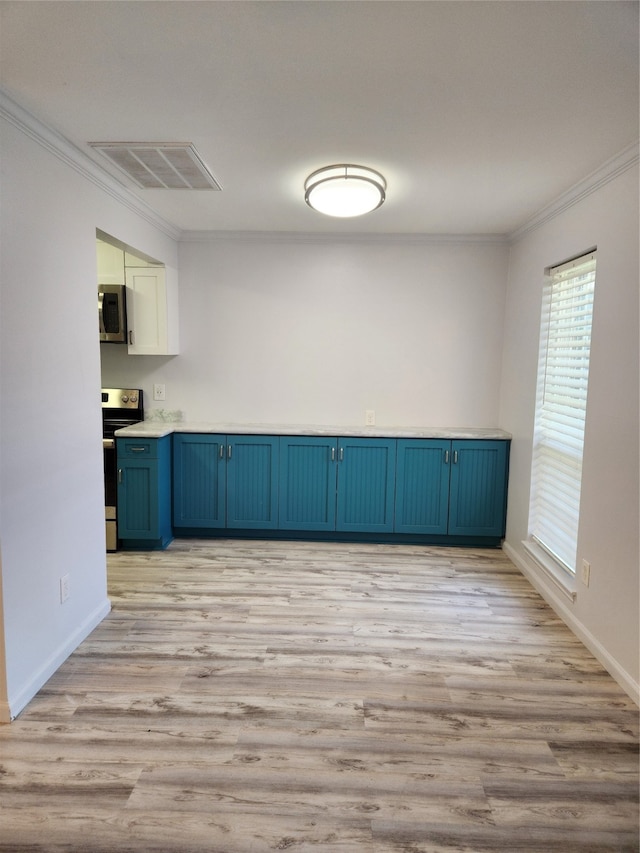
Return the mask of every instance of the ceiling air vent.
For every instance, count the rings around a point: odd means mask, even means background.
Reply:
[[[140,187],[146,189],[171,189],[222,190],[221,186],[206,167],[191,143],[161,143],[89,142],[90,146],[104,155]]]

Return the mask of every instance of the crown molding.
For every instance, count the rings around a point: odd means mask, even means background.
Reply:
[[[395,245],[474,244],[480,243],[493,244],[507,244],[509,237],[504,234],[467,234],[379,233],[309,232],[254,231],[186,230],[181,233],[180,242],[192,243],[240,242],[263,243],[360,244]]]
[[[509,234],[509,242],[515,242],[531,231],[536,229],[593,193],[631,168],[638,164],[640,152],[640,141],[636,140],[589,175],[559,196],[548,205],[541,209],[517,229]]]
[[[64,137],[21,106],[0,89],[0,116],[106,193],[171,238],[179,242],[204,243],[226,241],[264,243],[366,244],[391,245],[478,244],[506,244],[516,242],[526,234],[540,227],[637,164],[640,158],[640,141],[635,141],[527,220],[518,228],[507,234],[494,234],[354,233],[332,232],[214,231],[182,230],[159,215],[151,207]]]
[[[173,239],[177,241],[182,233],[179,229],[160,216],[149,206],[87,156],[87,155],[59,133],[47,125],[10,98],[4,91],[0,90],[0,116],[14,126],[20,131],[103,191]]]

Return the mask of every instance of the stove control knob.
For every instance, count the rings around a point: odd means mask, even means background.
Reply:
[[[136,403],[138,402],[138,399],[136,395],[134,395],[129,398],[130,402],[135,404]]]
[[[126,395],[122,395],[121,400],[123,403],[127,403],[129,401],[129,397]]]

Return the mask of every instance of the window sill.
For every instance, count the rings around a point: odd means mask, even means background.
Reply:
[[[557,589],[571,601],[574,602],[577,596],[575,576],[569,573],[566,569],[553,559],[554,558],[532,540],[524,540],[522,544],[528,556],[543,573],[547,579],[551,581]]]

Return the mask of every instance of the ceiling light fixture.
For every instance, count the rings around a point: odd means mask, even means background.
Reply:
[[[306,203],[315,210],[326,215],[345,218],[359,216],[374,210],[383,204],[386,194],[386,180],[380,173],[367,167],[349,164],[337,164],[318,169],[307,178],[304,185]]]

